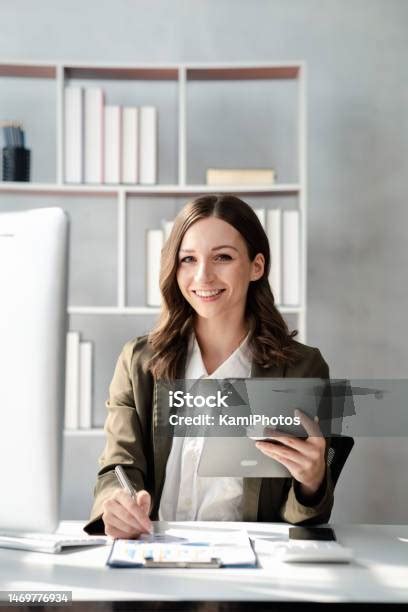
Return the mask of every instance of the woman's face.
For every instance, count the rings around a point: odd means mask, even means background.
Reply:
[[[199,316],[206,318],[210,318],[233,312],[244,312],[248,287],[250,282],[258,279],[262,276],[264,268],[264,257],[259,253],[251,263],[249,258],[245,241],[239,232],[230,224],[213,216],[201,220],[192,225],[185,234],[181,243],[178,258],[177,281],[182,294]]]

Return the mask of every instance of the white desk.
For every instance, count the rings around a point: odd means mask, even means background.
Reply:
[[[334,525],[338,540],[355,551],[355,560],[351,565],[285,564],[261,555],[262,569],[227,569],[199,570],[110,568],[105,565],[110,547],[93,547],[54,555],[5,549],[0,549],[0,590],[71,590],[75,601],[183,600],[188,601],[254,601],[375,602],[408,603],[408,526]],[[285,524],[241,523],[250,535],[283,537],[289,526]],[[74,533],[81,529],[82,521],[64,523]],[[217,525],[237,527],[238,523],[223,523]],[[171,523],[182,527],[189,523]],[[216,524],[204,523],[207,527]]]

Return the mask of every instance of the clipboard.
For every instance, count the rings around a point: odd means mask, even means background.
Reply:
[[[216,568],[232,567],[249,568],[256,567],[257,563],[256,557],[246,532],[242,530],[225,530],[217,531],[203,530],[193,533],[189,530],[177,529],[170,529],[166,533],[143,537],[138,540],[126,540],[118,539],[114,540],[107,562],[109,567],[162,568]]]
[[[206,545],[183,544],[169,543],[149,543],[141,541],[139,542],[132,540],[114,540],[107,563],[110,567],[161,568],[220,568],[222,564],[220,559],[213,556],[211,547]]]

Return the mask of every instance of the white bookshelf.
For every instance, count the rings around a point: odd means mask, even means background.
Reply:
[[[300,341],[306,342],[306,321],[307,305],[306,301],[307,241],[307,170],[306,147],[307,134],[306,105],[306,66],[303,61],[222,63],[173,63],[169,64],[133,63],[51,62],[11,61],[2,60],[0,64],[0,77],[10,77],[47,79],[55,84],[56,116],[56,174],[54,182],[28,183],[0,182],[0,194],[78,196],[93,196],[114,198],[117,204],[117,271],[116,304],[107,307],[73,305],[68,308],[69,315],[157,315],[160,309],[143,306],[130,306],[127,301],[127,214],[128,200],[144,196],[164,197],[169,196],[192,196],[208,193],[233,193],[239,196],[268,196],[291,195],[296,198],[300,215],[300,303],[296,306],[277,305],[282,314],[296,315]],[[177,113],[174,119],[177,123],[177,182],[173,184],[139,185],[109,185],[65,184],[63,180],[64,156],[64,87],[72,80],[114,80],[171,81],[177,88]],[[189,83],[195,82],[272,80],[283,81],[289,80],[296,81],[296,123],[297,145],[296,158],[298,173],[296,183],[277,183],[267,186],[212,186],[188,183],[187,123]],[[69,431],[66,435],[88,435],[99,434],[104,430],[94,429],[75,432]]]
[[[299,184],[276,184],[268,186],[233,186],[185,185],[172,185],[136,186],[114,185],[62,184],[64,185],[46,183],[0,182],[0,192],[9,193],[31,193],[67,195],[100,195],[117,196],[121,194],[125,196],[150,195],[178,195],[185,196],[198,194],[211,193],[233,193],[244,195],[252,195],[299,194],[301,189]]]

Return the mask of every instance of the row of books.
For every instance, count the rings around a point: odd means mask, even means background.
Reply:
[[[300,214],[298,210],[283,210],[278,209],[254,209],[267,235],[270,247],[271,263],[269,279],[276,304],[288,306],[300,306],[300,281],[301,277],[300,270]]]
[[[276,304],[288,306],[298,306],[300,302],[300,215],[298,210],[264,209],[254,209],[268,237],[271,254],[271,266],[269,279]],[[161,297],[159,285],[160,259],[163,246],[171,230],[173,222],[164,220],[162,224],[162,228],[148,229],[146,233],[146,302],[148,306],[160,307]]]
[[[69,331],[67,335],[66,350],[66,371],[65,394],[65,429],[90,429],[92,426],[93,364],[93,344],[89,341],[81,341],[79,332],[75,331]]]
[[[154,106],[132,107],[123,107],[116,105],[106,105],[104,93],[101,88],[86,88],[71,86],[65,88],[64,97],[64,178],[66,183],[113,184],[155,184],[157,180],[157,151],[158,123],[157,110]]]

